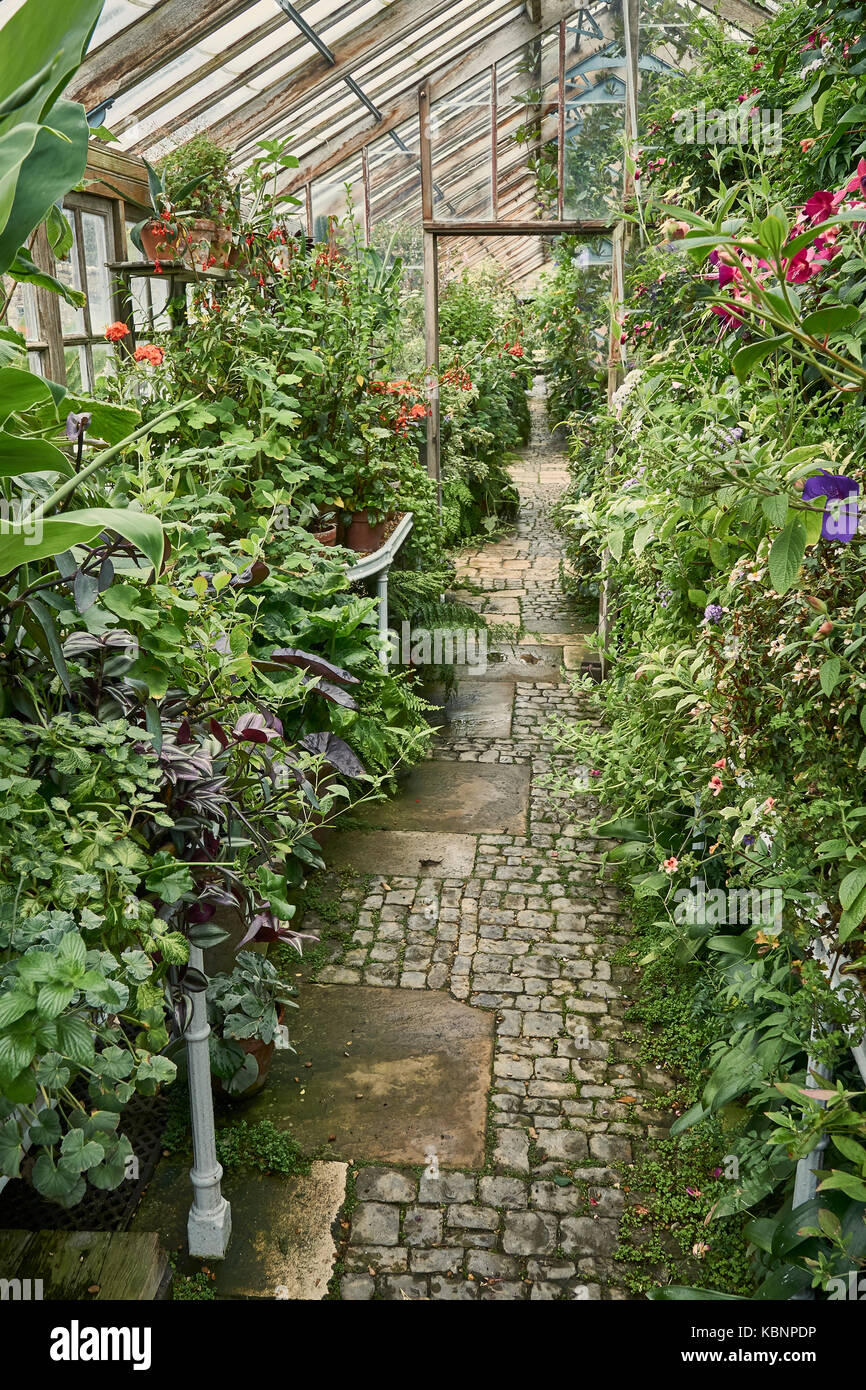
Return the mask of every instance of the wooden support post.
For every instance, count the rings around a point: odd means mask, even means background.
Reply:
[[[436,234],[425,229],[423,235],[423,265],[425,320],[425,354],[428,407],[427,428],[427,466],[429,476],[437,482],[437,506],[441,513],[442,501],[440,454],[440,408],[438,375],[439,359],[438,290],[438,238]],[[425,82],[419,90],[419,122],[422,216],[425,223],[432,221],[434,204],[431,118],[429,85]]]
[[[566,21],[562,20],[559,27],[558,71],[557,144],[557,216],[559,221],[564,220],[565,138],[565,67],[566,45]]]
[[[498,200],[498,132],[497,91],[496,64],[490,68],[491,96],[491,215],[494,220],[499,217]]]
[[[442,497],[440,454],[440,398],[438,372],[439,365],[438,262],[438,240],[437,235],[424,231],[424,257],[425,355],[427,370],[426,382],[429,413],[427,419],[427,464],[429,476],[436,480],[437,487],[437,505],[441,513]]]

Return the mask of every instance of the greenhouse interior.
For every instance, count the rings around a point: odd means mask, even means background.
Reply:
[[[52,1361],[121,1360],[152,1370],[151,1323],[165,1365],[178,1301],[590,1301],[614,1334],[639,1307],[672,1360],[816,1361],[826,1302],[866,1300],[866,555],[858,502],[866,471],[866,4],[850,0],[160,0],[0,0],[0,1296],[44,1317]],[[108,1305],[147,1301],[145,1344]],[[804,1303],[787,1316],[745,1306]]]

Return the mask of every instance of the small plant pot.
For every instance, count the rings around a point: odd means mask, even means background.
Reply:
[[[360,553],[376,552],[383,544],[392,517],[387,517],[378,522],[371,524],[367,512],[354,512],[345,533],[344,544],[349,548]]]
[[[145,258],[152,262],[163,260],[174,260],[183,256],[183,240],[178,232],[167,230],[160,222],[154,221],[142,227],[140,235]]]
[[[225,1089],[220,1078],[212,1076],[213,1089],[230,1100],[244,1100],[258,1094],[266,1084],[275,1051],[275,1040],[267,1043],[260,1039],[237,1040],[243,1052],[255,1058],[258,1069],[258,1077],[251,1085],[241,1092],[231,1093]],[[281,1005],[278,1010],[278,1022],[282,1024],[285,1010]]]
[[[313,538],[321,545],[327,547],[335,546],[337,541],[337,528],[336,523],[329,527],[321,530],[316,530],[312,532]]]
[[[210,219],[198,218],[189,225],[183,258],[187,264],[196,269],[207,269],[212,265],[226,269],[230,260],[233,247],[232,237],[230,228],[220,225]]]
[[[231,229],[223,225],[218,224],[213,244],[213,253],[216,259],[215,263],[217,267],[224,269],[231,268],[236,263],[238,258],[236,245],[233,239]]]
[[[249,1087],[238,1095],[238,1100],[250,1097],[261,1091],[266,1083],[269,1073],[275,1049],[275,1042],[265,1043],[259,1039],[241,1040],[240,1046],[245,1053],[254,1057],[258,1068],[258,1077]]]

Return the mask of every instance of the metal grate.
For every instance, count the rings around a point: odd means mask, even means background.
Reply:
[[[83,1199],[75,1207],[67,1209],[45,1199],[24,1179],[10,1181],[0,1195],[0,1229],[50,1230],[123,1231],[129,1225],[143,1191],[152,1176],[161,1153],[163,1132],[167,1121],[169,1102],[167,1096],[143,1097],[136,1094],[123,1110],[120,1128],[129,1140],[138,1163],[138,1178],[125,1181],[112,1191],[101,1191],[89,1185]]]

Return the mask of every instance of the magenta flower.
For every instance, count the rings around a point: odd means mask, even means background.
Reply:
[[[824,190],[818,190],[808,199],[803,208],[803,212],[812,223],[816,223],[825,220],[832,212],[834,208],[834,198],[832,193]]]

